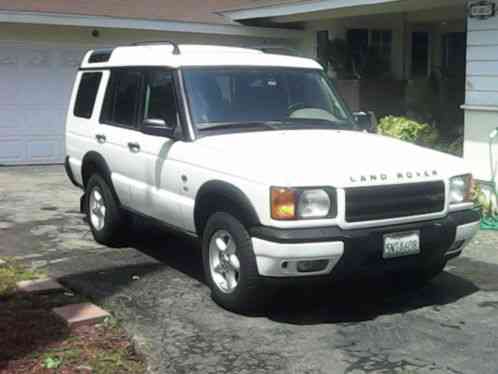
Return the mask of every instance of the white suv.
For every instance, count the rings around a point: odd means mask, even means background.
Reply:
[[[152,218],[201,240],[205,275],[215,301],[232,310],[243,311],[262,306],[271,280],[336,279],[355,274],[397,272],[419,279],[429,279],[442,271],[448,259],[458,256],[479,228],[479,214],[474,211],[470,196],[472,177],[461,159],[364,131],[365,123],[349,111],[318,64],[310,59],[268,54],[257,50],[226,47],[164,44],[142,44],[87,52],[77,75],[66,125],[66,171],[72,182],[83,189],[82,208],[98,243],[111,244],[122,236],[131,213]]]

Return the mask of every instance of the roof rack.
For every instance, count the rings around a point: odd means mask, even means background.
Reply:
[[[181,53],[178,44],[172,41],[168,40],[165,40],[161,41],[147,41],[137,42],[130,44],[133,46],[138,46],[157,45],[168,44],[172,46],[173,46],[173,55],[180,55]]]
[[[282,45],[269,45],[271,44],[266,45],[262,44],[264,45],[251,46],[245,47],[247,48],[259,50],[265,53],[266,53],[272,50],[281,50],[286,51],[295,56],[299,56],[302,54],[296,49],[288,46]]]

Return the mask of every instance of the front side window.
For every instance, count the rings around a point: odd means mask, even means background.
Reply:
[[[90,119],[92,115],[98,90],[102,76],[102,73],[98,72],[92,73],[84,73],[81,78],[75,103],[74,110],[74,115],[78,117]]]
[[[151,71],[147,76],[145,87],[145,91],[144,116],[143,121],[147,124],[159,127],[174,128],[178,125],[179,119],[178,107],[176,101],[174,80],[172,72],[164,71]]]
[[[211,129],[219,125],[227,127],[231,124],[237,125],[261,123],[274,126],[326,126],[353,127],[347,110],[337,96],[324,74],[319,70],[284,68],[255,68],[244,67],[240,68],[194,68],[184,69],[185,86],[189,100],[192,120],[198,130]]]
[[[138,103],[142,78],[141,72],[135,71],[120,70],[111,72],[111,78],[104,105],[105,107],[102,118],[103,122],[114,125],[128,127],[135,127],[136,123],[136,115],[138,107]]]

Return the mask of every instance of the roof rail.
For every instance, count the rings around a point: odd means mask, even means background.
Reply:
[[[259,50],[265,53],[269,52],[272,50],[281,50],[286,51],[295,56],[301,56],[301,53],[296,49],[288,46],[282,45],[269,45],[271,44],[266,45],[262,44],[264,45],[251,46],[245,47],[247,48]]]
[[[133,46],[140,46],[155,45],[168,44],[172,46],[173,46],[173,54],[176,55],[180,55],[181,53],[178,44],[172,41],[168,40],[163,40],[161,41],[147,41],[137,42],[130,44]]]

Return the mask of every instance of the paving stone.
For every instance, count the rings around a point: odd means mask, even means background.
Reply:
[[[61,284],[56,281],[52,279],[48,278],[48,279],[35,280],[27,281],[22,281],[17,283],[17,290],[21,292],[34,293],[40,294],[41,293],[47,293],[59,291],[64,290],[64,288]]]
[[[102,309],[95,305],[88,303],[81,304],[74,304],[68,305],[61,307],[52,309],[52,312],[64,320],[66,324],[70,327],[74,327],[82,325],[92,325],[100,322],[104,320],[105,318],[111,316],[108,312]]]
[[[13,227],[13,224],[9,222],[6,222],[0,221],[0,230],[5,230],[9,229]]]
[[[6,262],[5,261],[0,259],[0,267],[6,264]]]

